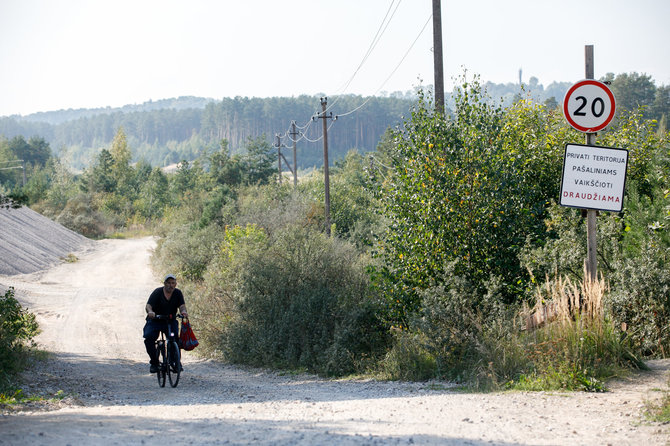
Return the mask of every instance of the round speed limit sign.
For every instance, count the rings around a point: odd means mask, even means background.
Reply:
[[[603,83],[591,79],[578,82],[569,89],[564,99],[563,108],[565,118],[572,127],[582,132],[590,133],[594,133],[607,127],[611,122],[615,113],[615,99],[613,94],[609,88]]]

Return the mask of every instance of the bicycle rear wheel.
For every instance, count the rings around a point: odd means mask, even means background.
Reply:
[[[165,387],[166,379],[166,371],[168,370],[167,363],[166,351],[164,342],[159,342],[157,345],[158,358],[159,362],[159,369],[156,375],[157,375],[158,382],[160,387]]]
[[[180,351],[177,342],[171,340],[168,344],[168,363],[167,372],[170,383],[173,388],[177,386],[180,378],[181,369],[180,356]]]

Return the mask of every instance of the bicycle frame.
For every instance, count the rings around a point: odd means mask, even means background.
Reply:
[[[166,380],[166,374],[169,379],[171,386],[176,387],[179,381],[181,371],[180,352],[177,335],[171,331],[171,318],[168,314],[167,316],[159,315],[154,318],[165,323],[165,327],[161,327],[160,334],[156,341],[156,349],[159,361],[159,369],[157,376],[160,387],[164,387]],[[178,315],[176,316],[183,319],[183,316]]]

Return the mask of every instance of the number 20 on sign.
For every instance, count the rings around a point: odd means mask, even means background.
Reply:
[[[609,88],[603,83],[589,79],[580,81],[571,87],[566,94],[563,105],[563,109],[565,117],[569,124],[577,130],[587,133],[594,133],[607,127],[611,122],[615,113],[615,99],[613,94]]]

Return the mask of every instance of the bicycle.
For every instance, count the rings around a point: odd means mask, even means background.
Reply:
[[[170,328],[171,315],[156,315],[154,319],[164,321],[166,325],[166,329],[161,329],[159,337],[156,341],[156,349],[158,354],[159,364],[159,370],[157,373],[158,382],[160,387],[165,387],[166,379],[166,374],[172,388],[177,387],[182,369],[180,358],[180,352],[177,334],[168,331]],[[176,317],[183,319],[185,317],[177,313]]]

